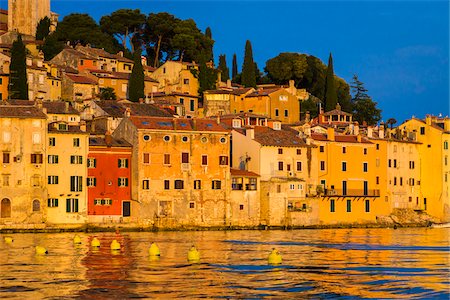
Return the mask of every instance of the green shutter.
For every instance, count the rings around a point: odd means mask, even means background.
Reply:
[[[51,201],[49,197],[48,200],[48,207],[50,207]]]
[[[125,178],[125,186],[128,186],[128,178]]]
[[[118,159],[118,168],[121,168],[121,159]]]
[[[55,201],[54,206],[57,207],[58,207],[58,198],[55,198]]]
[[[128,159],[125,159],[125,167],[128,168]]]
[[[70,199],[66,199],[66,212],[69,213],[71,211],[70,206]]]

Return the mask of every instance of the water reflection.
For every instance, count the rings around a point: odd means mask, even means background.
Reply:
[[[94,234],[81,234],[82,245],[73,245],[73,234],[14,234],[14,243],[8,244],[0,239],[0,298],[55,299],[74,298],[87,299],[168,298],[293,298],[334,298],[338,297],[392,299],[428,298],[439,299],[449,299],[449,229],[339,229],[331,230],[200,232],[123,233],[103,233],[96,235],[102,245],[98,250],[89,247]],[[272,247],[276,247],[283,255],[283,264],[278,266],[267,265],[267,257]],[[192,264],[187,261],[187,252],[193,243],[200,250],[201,259],[199,264]],[[148,249],[153,241],[157,243],[161,251],[161,258],[154,260],[148,254]],[[42,245],[50,251],[48,256],[35,256],[34,245]],[[117,239],[122,247],[118,253],[112,253],[109,246],[113,239]]]

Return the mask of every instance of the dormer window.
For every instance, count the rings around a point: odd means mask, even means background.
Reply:
[[[68,129],[68,127],[66,123],[62,123],[58,124],[58,130],[61,131],[67,131]]]
[[[280,101],[288,101],[288,96],[286,95],[280,95],[279,98]]]
[[[281,130],[281,123],[279,122],[274,122],[273,125],[273,129],[276,130]]]
[[[241,120],[237,119],[233,119],[232,122],[232,127],[235,128],[241,128]]]

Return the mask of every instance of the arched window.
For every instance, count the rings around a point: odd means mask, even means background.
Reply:
[[[1,214],[0,215],[1,218],[10,218],[11,216],[11,202],[9,199],[5,198],[1,200],[0,207]]]
[[[36,199],[34,200],[33,201],[33,207],[32,205],[33,212],[39,212],[40,210],[40,201]]]

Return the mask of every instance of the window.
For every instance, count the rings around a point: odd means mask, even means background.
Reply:
[[[257,190],[257,178],[248,178],[248,183],[246,185],[246,190]]]
[[[347,171],[347,163],[346,162],[342,162],[342,171],[345,171],[343,172]]]
[[[185,152],[182,152],[182,163],[189,163],[189,153]]]
[[[240,204],[239,207],[240,210],[244,210],[244,205],[242,204]]]
[[[288,117],[288,110],[284,110],[284,116],[287,117]]]
[[[365,212],[370,212],[370,200],[365,200]]]
[[[363,172],[368,172],[368,164],[369,163],[365,162],[363,164]]]
[[[391,167],[391,159],[389,159],[388,162],[388,167]]]
[[[206,155],[202,155],[202,159],[201,162],[202,166],[207,166],[208,164],[208,156]]]
[[[301,161],[297,161],[296,164],[296,170],[298,171],[302,171],[302,162]]]
[[[379,184],[379,176],[376,176],[376,184]]]
[[[118,180],[118,186],[121,187],[127,187],[128,185],[128,178],[124,177],[119,177]]]
[[[48,163],[51,164],[58,164],[59,157],[57,156],[59,155],[48,155]]]
[[[5,164],[9,164],[10,162],[10,153],[8,152],[3,152],[3,163]]]
[[[398,178],[400,179],[399,182],[400,182],[400,186],[404,185],[403,184],[403,178],[402,177]]]
[[[164,154],[164,165],[170,165],[170,154]]]
[[[415,179],[414,178],[410,178],[409,180],[409,184],[410,186],[414,186],[415,182]]]
[[[278,117],[279,115],[279,110],[277,109],[275,109],[275,116]]]
[[[119,160],[118,158],[118,168],[128,168],[128,159],[124,158],[120,158]]]
[[[447,150],[448,148],[448,141],[444,141],[444,150]]]
[[[58,184],[58,176],[53,175],[49,175],[51,176],[48,176],[48,184]]]
[[[174,184],[174,188],[177,189],[184,189],[184,181],[182,180],[175,180]]]
[[[82,156],[72,155],[70,158],[70,163],[73,164],[81,164],[83,163],[83,159]]]
[[[56,146],[56,138],[54,137],[50,137],[49,140],[49,146]]]
[[[281,193],[281,186],[279,183],[277,186],[277,193]]]
[[[344,153],[345,155],[346,151],[346,147],[342,147],[342,153]]]
[[[196,190],[200,190],[201,188],[201,180],[194,180],[194,189]]]
[[[295,184],[290,184],[289,186],[290,190],[295,190]]]
[[[347,195],[347,181],[342,181],[342,193],[343,195]]]
[[[220,143],[224,144],[228,141],[227,140],[225,137],[221,137],[219,141],[220,141]]]
[[[414,161],[410,161],[409,163],[409,167],[410,169],[414,169],[415,167],[415,162]]]
[[[192,208],[190,209],[195,208],[195,202],[190,202],[189,204],[189,208]]]
[[[286,165],[287,171],[291,171],[291,164],[288,164]]]
[[[150,185],[149,187],[150,180],[148,179],[146,179],[142,181],[142,189],[145,190],[149,190]]]
[[[301,149],[297,149],[297,151],[296,149],[297,155],[301,155]]]
[[[335,201],[336,200],[332,199],[330,201],[330,212],[335,212]]]
[[[58,198],[48,198],[47,205],[49,207],[58,207]]]
[[[281,148],[278,149],[278,154],[283,154],[283,149]]]
[[[364,148],[363,151],[364,155],[367,155],[367,148]]]
[[[40,201],[36,199],[37,200],[33,200],[32,205],[32,211],[35,212],[39,212],[40,210]]]
[[[149,141],[151,140],[151,136],[149,135],[144,135],[143,138],[143,140],[148,142]]]
[[[347,212],[351,212],[351,200],[349,199],[348,198],[346,202],[347,206],[346,212],[347,210]]]
[[[66,211],[67,213],[71,213],[78,212],[78,199],[76,198],[67,198],[66,201]]]
[[[325,169],[325,161],[320,161],[320,170],[324,171]]]
[[[221,181],[219,180],[212,180],[212,189],[215,190],[220,190],[221,188]]]
[[[397,179],[398,178],[394,177],[393,185],[395,185],[393,186],[397,185]]]
[[[166,190],[170,189],[170,181],[168,180],[164,180],[164,189]]]
[[[150,153],[143,153],[143,163],[146,164],[150,164]]]
[[[397,168],[397,161],[395,158],[393,161],[393,167],[396,168]]]
[[[228,164],[228,156],[219,156],[219,165],[223,166],[227,166]]]
[[[82,191],[82,176],[71,176],[70,179],[70,191],[79,192],[77,191]]]
[[[43,154],[31,154],[31,163],[34,164],[42,164],[43,162]]]
[[[88,158],[87,161],[87,167],[90,168],[95,168],[96,166],[96,159],[94,158]]]
[[[180,98],[179,101],[180,99],[180,104],[184,104],[184,98]]]
[[[379,150],[379,144],[376,144],[376,150]]]
[[[35,144],[40,144],[41,142],[41,137],[40,133],[33,133],[32,140],[34,145]]]
[[[78,138],[73,138],[73,146],[76,147],[80,147],[80,139]]]
[[[283,163],[284,162],[280,161],[278,163],[278,169],[279,171],[283,171],[284,167],[283,168]]]
[[[420,127],[420,134],[423,135],[425,134],[425,127]]]
[[[192,100],[191,98],[190,103],[190,111],[195,111],[195,100]]]
[[[169,135],[165,135],[163,138],[163,139],[165,142],[169,142],[171,139],[171,137]]]
[[[324,146],[320,146],[320,152],[324,152]]]
[[[380,159],[378,158],[376,158],[376,167],[379,167],[380,165]]]
[[[183,79],[183,84],[189,84],[189,79],[185,79],[187,78]]]
[[[232,178],[232,190],[243,190],[243,178],[241,177],[235,177],[237,178]]]

